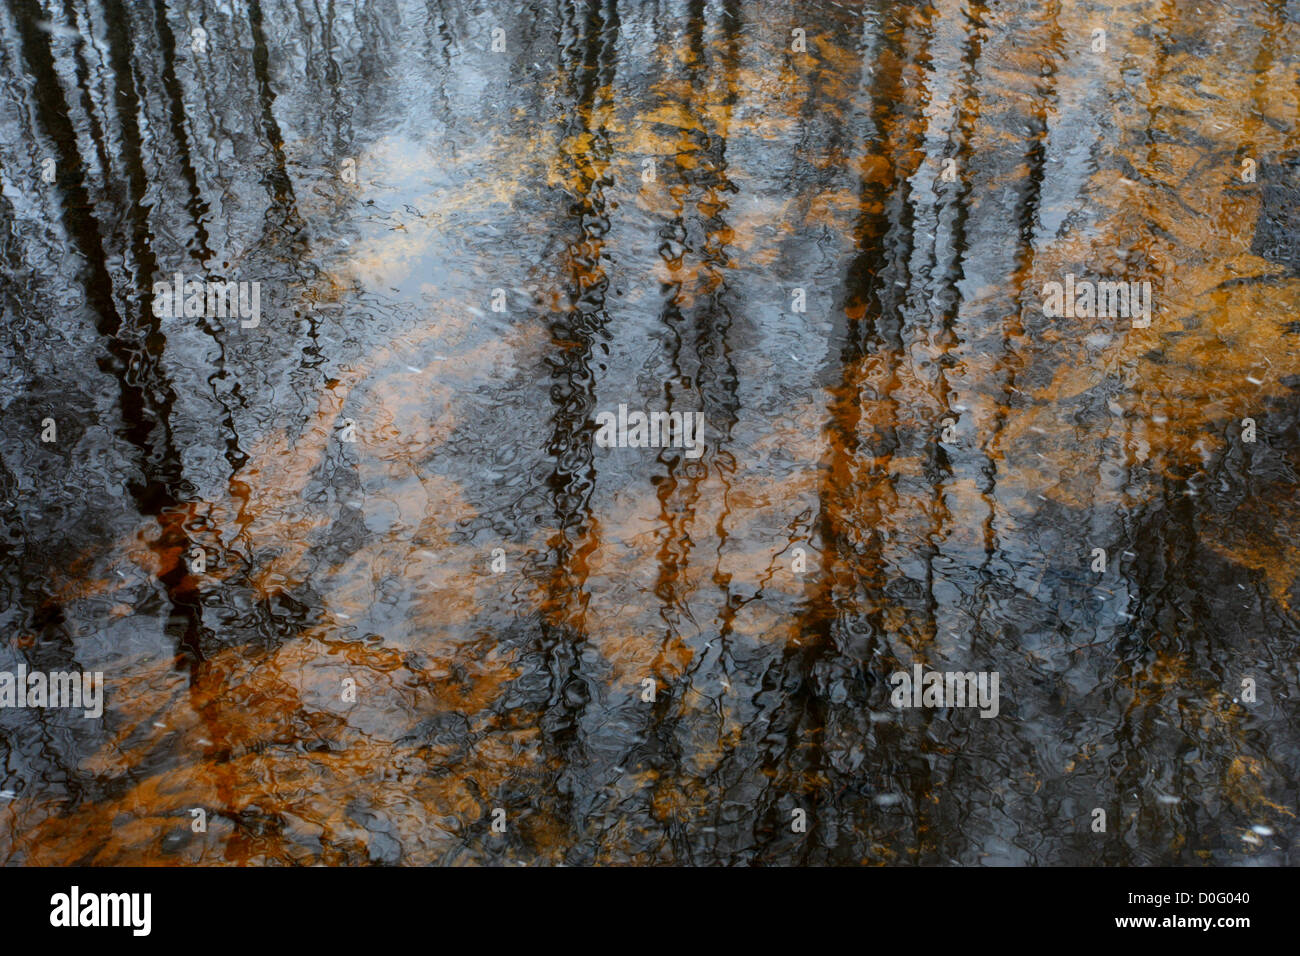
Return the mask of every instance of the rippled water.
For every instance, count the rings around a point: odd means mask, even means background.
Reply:
[[[13,863],[1297,863],[1300,405],[1300,6],[1293,2],[637,3],[14,0],[0,12],[0,408],[0,670],[104,672],[103,718],[64,709],[0,709],[0,860]],[[1153,322],[1045,315],[1044,286],[1069,276],[1151,283]],[[915,667],[999,674],[1000,711],[894,707],[890,676]],[[703,413],[704,451],[597,446],[597,417],[619,408]],[[260,283],[260,319],[157,316],[154,284],[175,276]]]

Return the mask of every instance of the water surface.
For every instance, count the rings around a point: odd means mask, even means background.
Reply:
[[[1300,411],[1300,5],[1278,0],[1101,3],[451,2],[13,0],[0,13],[0,628],[0,670],[103,671],[108,690],[101,720],[65,710],[0,709],[0,860],[10,864],[1206,864],[1297,863]],[[703,412],[705,451],[595,447],[596,415],[619,407]],[[888,678],[914,667],[999,673],[1000,711],[894,708]],[[1151,282],[1154,321],[1045,316],[1042,288],[1067,276]],[[175,275],[260,283],[261,321],[155,316],[153,284]]]

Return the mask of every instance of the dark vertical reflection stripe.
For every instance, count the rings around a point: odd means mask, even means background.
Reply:
[[[178,641],[178,650],[192,660],[202,659],[199,644],[200,609],[183,559],[190,542],[184,526],[187,513],[174,490],[180,479],[178,456],[170,435],[169,416],[175,396],[160,368],[164,339],[138,291],[125,297],[137,307],[135,322],[124,323],[113,294],[114,286],[102,243],[104,231],[94,216],[76,138],[46,35],[36,25],[41,13],[33,0],[22,0],[16,9],[25,60],[37,82],[34,93],[39,120],[57,152],[62,187],[64,224],[86,263],[85,296],[98,317],[98,330],[105,339],[109,356],[101,361],[101,368],[118,378],[125,438],[136,448],[136,463],[144,483],[131,483],[139,513],[157,518],[161,534],[150,546],[159,559],[159,578],[173,607],[168,626]],[[120,132],[133,209],[130,252],[135,269],[132,279],[135,290],[147,288],[155,272],[144,202],[146,183],[135,119],[138,106],[126,31],[126,15],[119,2],[106,5],[110,58],[124,118]]]

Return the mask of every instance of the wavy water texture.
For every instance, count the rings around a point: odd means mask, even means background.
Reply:
[[[0,670],[103,671],[105,712],[0,708],[0,860],[8,864],[1217,864],[1298,862],[1300,431],[1300,8],[1281,0],[888,3],[583,0],[559,3],[14,0],[0,12],[0,409]],[[888,678],[914,666],[1000,674],[1000,711],[894,708]],[[261,320],[156,317],[152,287],[176,275],[261,283]],[[704,414],[706,450],[598,448],[595,416],[619,407]],[[1153,322],[1047,315],[1043,288],[1066,277],[1151,283]]]

